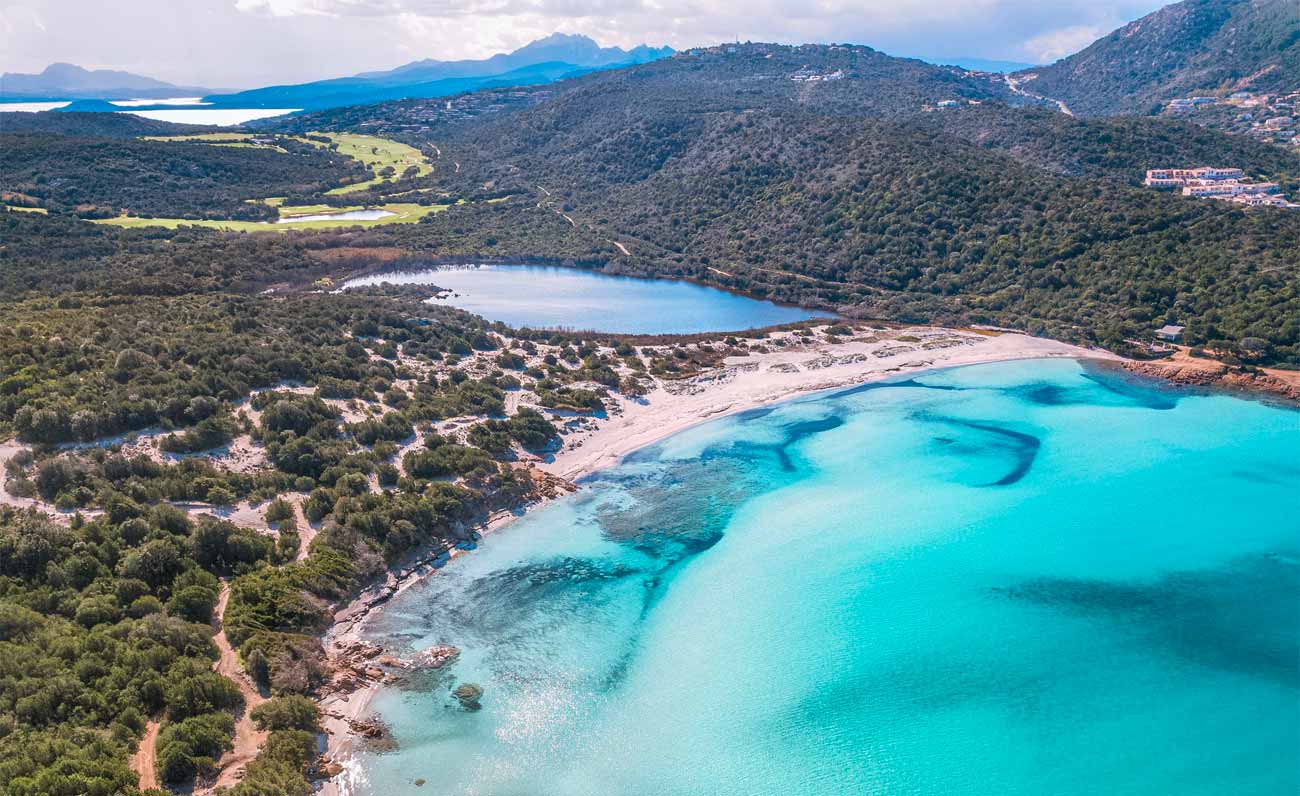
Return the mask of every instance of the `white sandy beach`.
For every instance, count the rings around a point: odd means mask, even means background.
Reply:
[[[935,328],[905,329],[897,334],[922,338],[920,344],[902,345],[890,339],[871,342],[858,340],[727,358],[724,368],[675,384],[661,386],[639,400],[618,396],[618,409],[593,432],[566,438],[564,448],[541,468],[572,481],[600,469],[614,465],[626,454],[708,420],[823,390],[869,382],[921,370],[1031,358],[1087,358],[1123,361],[1120,357],[1104,351],[1018,334],[991,335]],[[956,343],[945,347],[925,348],[942,343]],[[910,350],[887,353],[901,347]]]

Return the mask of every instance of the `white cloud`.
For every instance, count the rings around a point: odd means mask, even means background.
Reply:
[[[968,56],[1022,60],[1050,60],[1080,48],[1098,35],[1163,4],[1163,0],[746,0],[141,0],[112,4],[97,0],[4,0],[0,7],[0,71],[37,71],[54,60],[68,61],[86,66],[120,68],[184,84],[232,87],[303,81],[391,67],[413,59],[483,57],[558,31],[588,34],[605,45],[667,44],[681,48],[738,38],[789,43],[835,41],[867,44],[894,54],[940,57]]]
[[[1032,55],[1034,59],[1044,63],[1050,63],[1079,51],[1110,31],[1113,28],[1102,28],[1095,26],[1076,25],[1048,32],[1032,38],[1024,43],[1024,51]]]

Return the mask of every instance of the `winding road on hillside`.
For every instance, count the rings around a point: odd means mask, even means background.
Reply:
[[[1029,98],[1041,101],[1054,103],[1063,114],[1070,116],[1075,115],[1064,101],[1031,93],[1021,88],[1024,84],[1036,78],[1037,74],[1018,79],[1012,75],[1008,74],[1005,78],[1007,85],[1012,92]]]

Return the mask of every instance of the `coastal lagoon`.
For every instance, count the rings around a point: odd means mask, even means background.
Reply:
[[[250,121],[284,115],[296,112],[302,109],[224,108],[194,107],[142,109],[136,108],[115,112],[122,113],[129,113],[152,120],[181,124],[224,126],[240,125]]]
[[[349,281],[344,287],[390,284],[434,285],[451,293],[431,302],[448,304],[515,327],[562,328],[632,334],[681,334],[745,330],[815,318],[830,314],[781,305],[683,281],[613,276],[581,269],[541,266],[473,265],[380,274]]]
[[[463,649],[456,664],[380,690],[371,707],[394,729],[396,751],[361,754],[351,775],[351,793],[587,796],[733,794],[1282,794],[1300,789],[1300,460],[1300,413],[1257,402],[1176,392],[1070,360],[1033,360],[923,373],[738,414],[669,438],[588,479],[582,492],[531,513],[393,600],[368,626],[369,636],[399,655],[446,643]],[[482,710],[467,713],[450,692],[465,681],[483,686]]]

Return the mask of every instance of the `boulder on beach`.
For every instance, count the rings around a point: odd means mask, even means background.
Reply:
[[[453,692],[453,696],[458,700],[463,708],[468,711],[478,711],[481,707],[481,699],[483,692],[482,687],[476,684],[470,683],[463,683],[456,688]]]

